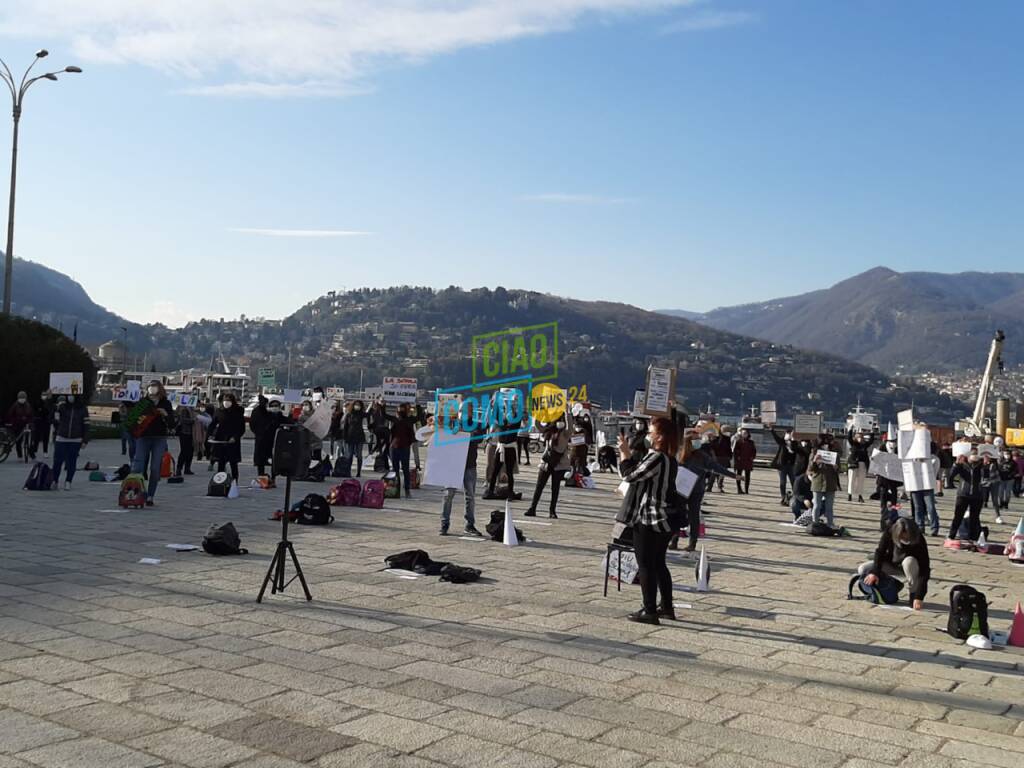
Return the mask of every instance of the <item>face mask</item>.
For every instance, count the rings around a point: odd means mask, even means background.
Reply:
[[[980,457],[975,455],[971,455],[973,456],[969,456],[968,461],[973,464],[977,463],[980,461]]]
[[[27,398],[18,398],[18,403],[23,404],[24,404],[27,402]]]
[[[279,413],[281,412],[281,408],[276,406],[270,406],[268,410],[272,413]]]
[[[700,448],[703,444],[703,440],[701,439],[696,439],[692,440],[692,445],[695,450]]]
[[[222,407],[225,409],[230,409],[233,404],[230,400],[226,400],[222,402]]]
[[[642,421],[638,420],[634,422],[634,426],[635,430],[640,431],[644,428],[644,424]]]
[[[565,428],[565,422],[560,422],[555,423],[557,424],[555,425],[557,429],[561,430]]]
[[[357,406],[352,409],[356,412],[360,412],[362,410],[361,406]]]
[[[887,442],[886,445],[887,451],[892,452],[894,451],[896,446],[895,443],[889,442]]]
[[[302,409],[304,413],[308,413],[306,414],[312,413],[312,407],[307,406]]]
[[[147,394],[151,396],[156,396],[159,392],[159,388],[155,386],[151,386],[147,388]]]
[[[801,441],[800,445],[804,448],[807,448],[809,445],[808,441]]]

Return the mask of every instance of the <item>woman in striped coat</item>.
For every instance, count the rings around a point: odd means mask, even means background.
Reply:
[[[618,443],[620,474],[629,487],[616,520],[632,527],[635,552],[639,569],[638,574],[643,596],[643,608],[627,617],[632,621],[660,625],[659,616],[675,620],[672,598],[672,580],[666,562],[666,552],[673,531],[668,519],[669,507],[675,496],[674,484],[677,465],[674,456],[678,449],[678,432],[672,421],[666,418],[655,418],[650,426],[651,451],[639,460],[633,459],[626,438],[620,434]],[[656,603],[659,591],[662,598],[661,604]]]

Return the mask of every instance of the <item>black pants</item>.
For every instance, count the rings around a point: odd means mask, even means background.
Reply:
[[[511,463],[506,461],[507,457],[506,450],[506,444],[499,444],[494,454],[494,460],[491,475],[488,479],[488,495],[494,494],[496,484],[501,472],[502,466],[507,464],[506,469],[506,473],[508,480],[508,494],[510,499],[514,492],[514,475]]]
[[[527,435],[517,436],[517,457],[519,462],[528,465],[530,464],[529,447],[530,437]]]
[[[737,490],[745,493],[749,493],[749,490],[751,478],[751,470],[748,469],[744,470],[736,469],[736,478]]]
[[[187,471],[191,472],[191,467],[194,454],[194,440],[190,431],[188,434],[179,434],[179,445],[180,449],[177,464],[177,474],[180,475]]]
[[[980,516],[983,498],[973,498],[957,497],[955,506],[954,515],[951,525],[948,538],[953,539],[958,538],[958,533],[966,511],[969,516],[968,523],[969,537],[972,541],[977,539],[981,532]]]
[[[890,522],[890,516],[888,512],[888,504],[894,505],[898,503],[898,485],[893,481],[880,479],[878,485],[880,508],[880,530],[883,532],[889,528]]]
[[[552,470],[549,464],[545,462],[541,462],[538,472],[538,477],[531,504],[529,509],[535,512],[548,479],[552,477],[550,512],[555,513],[561,487],[564,481],[566,470]]]
[[[661,532],[644,525],[635,525],[633,529],[634,547],[638,565],[638,576],[642,592],[644,610],[654,614],[657,609],[657,598],[660,590],[663,606],[672,607],[672,581],[666,562],[666,553],[671,534]]]
[[[230,465],[231,475],[234,480],[237,481],[239,476],[238,466],[238,462],[234,461],[230,461],[223,459],[217,459],[217,471],[221,472],[225,471],[225,466]]]
[[[787,480],[790,488],[794,487],[794,479],[792,466],[779,468],[778,470],[780,493],[782,499],[786,499],[787,489]]]
[[[37,421],[34,426],[33,433],[33,444],[32,453],[35,454],[41,445],[44,453],[48,453],[50,438],[50,423]]]

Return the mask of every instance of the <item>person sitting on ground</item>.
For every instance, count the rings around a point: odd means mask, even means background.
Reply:
[[[794,483],[794,490],[790,508],[795,522],[799,524],[811,524],[811,511],[813,507],[813,500],[812,479],[806,471],[797,477]]]
[[[931,574],[927,541],[914,521],[908,518],[900,517],[882,534],[873,559],[860,565],[858,571],[867,585],[875,585],[881,575],[905,577],[910,594],[911,605],[914,610],[921,610]]]

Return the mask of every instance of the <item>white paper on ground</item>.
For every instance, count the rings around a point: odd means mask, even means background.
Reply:
[[[157,565],[162,563],[160,559],[143,557],[138,562],[141,564]]]
[[[553,524],[549,522],[538,521],[534,520],[514,520],[515,524],[532,525],[536,525],[549,526]]]
[[[910,606],[905,606],[885,605],[879,604],[874,607],[889,610],[907,611],[908,612],[913,610]]]
[[[684,467],[680,466],[678,469],[676,481],[676,489],[679,494],[685,498],[689,498],[698,480],[697,474]]]
[[[476,536],[460,536],[459,539],[462,540],[477,542],[480,542],[488,540],[487,538]]]
[[[679,609],[692,609],[692,604],[688,603],[678,603],[674,602],[672,607]]]
[[[189,544],[167,544],[165,548],[171,549],[175,551],[194,551],[199,549],[199,547],[195,545]]]
[[[387,568],[384,572],[404,578],[416,579],[420,577],[420,574],[406,569],[397,569]]]

